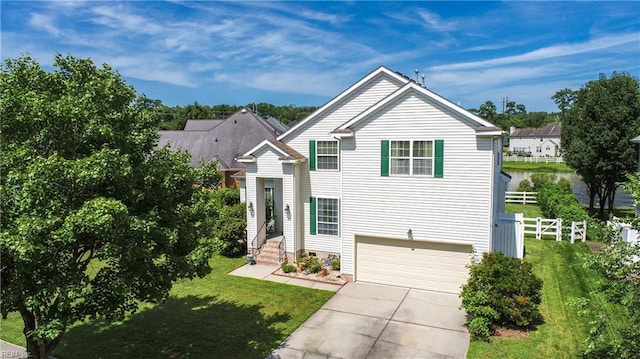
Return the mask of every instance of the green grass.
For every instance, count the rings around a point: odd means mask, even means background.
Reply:
[[[564,163],[543,163],[521,162],[508,162],[504,161],[502,167],[504,171],[513,170],[525,171],[546,172],[573,172],[575,171]]]
[[[544,281],[540,309],[545,321],[525,338],[514,338],[492,337],[490,343],[480,342],[471,342],[467,358],[571,358],[578,357],[585,351],[588,332],[588,318],[578,315],[578,308],[568,305],[573,298],[589,298],[601,312],[610,317],[614,323],[621,314],[620,309],[606,302],[601,294],[597,292],[598,274],[584,267],[585,258],[592,254],[585,243],[570,244],[566,241],[560,242],[527,238],[525,242],[525,260],[532,263],[534,272]],[[528,217],[535,217],[541,212],[536,205],[507,204],[506,211],[511,212],[522,212]]]
[[[527,204],[525,205],[521,204],[509,203],[505,203],[505,212],[510,213],[523,213],[524,217],[528,218],[543,217],[542,213],[539,207],[540,206]]]
[[[75,325],[69,329],[54,354],[58,358],[64,359],[71,358],[264,358],[291,333],[324,304],[334,293],[241,277],[225,274],[246,262],[243,258],[231,259],[217,256],[211,260],[213,272],[204,278],[180,281],[174,285],[170,297],[163,303],[155,305],[142,305],[141,310],[120,322],[110,324],[97,321]],[[24,346],[21,320],[18,314],[12,312],[7,320],[2,320],[1,339]]]

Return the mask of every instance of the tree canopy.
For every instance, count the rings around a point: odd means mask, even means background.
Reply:
[[[225,119],[242,108],[242,106],[223,104],[211,106],[201,104],[196,101],[191,105],[170,107],[162,105],[157,107],[160,119],[159,124],[159,128],[163,130],[182,130],[185,126],[187,120],[208,119]],[[291,105],[277,106],[267,103],[252,103],[245,106],[265,117],[270,116],[275,118],[285,124],[289,124],[303,119],[316,110],[319,107],[311,106],[299,106]]]
[[[610,213],[612,213],[616,190],[621,182],[625,181],[627,174],[634,171],[637,165],[637,148],[629,141],[640,134],[640,87],[637,79],[627,74],[614,72],[610,78],[601,73],[600,79],[589,82],[576,92],[566,89],[558,91],[553,97],[564,114],[561,138],[562,145],[566,152],[565,158],[568,165],[573,168],[582,176],[590,191],[590,209],[594,209],[595,197],[599,199],[599,214],[602,219],[607,202]]]
[[[208,260],[212,252],[210,220],[216,217],[215,210],[203,204],[204,192],[201,187],[219,186],[220,180],[213,164],[195,170],[188,165],[188,154],[153,148],[157,140],[157,103],[141,96],[106,64],[97,68],[90,59],[56,55],[52,72],[44,71],[37,62],[28,56],[6,60],[0,78],[0,101],[2,141],[0,145],[0,202],[2,206],[0,237],[2,272],[0,298],[3,316],[17,310],[22,316],[28,352],[34,357],[47,359],[70,324],[90,318],[120,319],[127,313],[135,311],[140,301],[157,302],[167,297],[174,280],[204,275],[210,271]],[[101,269],[90,272],[90,265]]]

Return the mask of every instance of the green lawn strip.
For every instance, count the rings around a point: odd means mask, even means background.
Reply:
[[[76,325],[70,328],[54,354],[60,359],[73,358],[105,357],[114,358],[156,358],[160,357],[199,358],[209,357],[224,358],[264,358],[291,333],[324,304],[334,293],[329,292],[228,275],[229,271],[243,264],[245,258],[231,259],[217,256],[210,261],[214,272],[205,277],[192,280],[183,280],[175,284],[167,301],[156,305],[143,304],[140,311],[117,323],[104,323],[97,321]],[[13,314],[3,322],[2,339],[23,345],[21,321],[17,314]]]
[[[592,277],[595,273],[587,272],[581,267],[582,259],[576,254],[589,251],[585,244],[570,245],[566,242],[559,242],[544,240],[526,239],[525,243],[526,251],[526,260],[532,263],[534,271],[544,282],[540,310],[544,318],[544,323],[540,325],[526,338],[492,338],[491,343],[471,342],[468,358],[566,358],[578,356],[582,351],[587,332],[586,320],[578,315],[577,308],[568,306],[569,299],[576,297],[589,297],[589,292],[594,289]]]
[[[575,171],[564,163],[544,163],[522,162],[508,162],[504,161],[502,167],[504,171],[513,170],[525,171],[546,172],[566,172],[570,173]]]
[[[490,343],[480,342],[471,342],[467,358],[570,358],[580,356],[586,348],[589,318],[579,315],[579,308],[569,305],[573,298],[588,298],[599,312],[608,317],[610,322],[615,324],[623,319],[620,308],[605,301],[604,296],[596,291],[599,277],[595,272],[584,267],[585,258],[591,254],[585,243],[577,243],[573,245],[565,241],[561,242],[550,240],[537,240],[533,238],[525,238],[526,260],[533,264],[533,270],[544,282],[540,309],[545,321],[525,338],[511,338],[493,337]],[[530,205],[506,204],[506,212],[524,213],[526,217],[535,217],[541,215],[538,206]]]

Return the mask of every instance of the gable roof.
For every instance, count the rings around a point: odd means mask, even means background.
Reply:
[[[279,160],[287,162],[303,162],[307,158],[301,154],[291,147],[284,143],[275,139],[266,139],[256,146],[249,150],[243,155],[237,158],[238,162],[249,163],[254,162],[256,158],[254,154],[258,151],[263,148],[268,147],[272,149],[280,155]]]
[[[554,122],[540,128],[523,128],[514,130],[510,135],[510,137],[526,137],[549,136],[555,136],[560,137],[561,133],[561,122]]]
[[[216,125],[208,130],[164,131],[159,131],[160,137],[157,147],[169,146],[175,149],[183,149],[191,154],[190,166],[200,167],[200,158],[207,162],[218,159],[218,165],[221,170],[239,169],[245,167],[235,159],[265,139],[274,139],[279,132],[261,117],[244,108],[224,120],[205,120],[202,128],[206,128],[206,123]],[[217,125],[211,121],[220,121]],[[199,122],[200,120],[191,122]]]
[[[406,77],[383,66],[381,66],[376,69],[354,84],[342,92],[318,109],[304,119],[300,121],[286,132],[277,137],[277,140],[281,141],[305,124],[314,120],[345,98],[356,91],[376,77],[384,74],[402,83],[404,83],[411,80]]]
[[[196,120],[189,120],[188,119],[183,131],[208,131],[212,129],[224,121],[219,119],[218,120],[206,119],[200,119]]]
[[[437,94],[422,86],[414,81],[411,81],[406,84],[366,110],[356,116],[335,129],[332,133],[343,133],[347,130],[353,130],[353,126],[385,106],[389,104],[398,98],[410,92],[416,92],[436,101],[440,104],[462,115],[476,125],[473,127],[478,134],[489,135],[501,135],[502,131],[494,125],[478,116],[470,112]]]

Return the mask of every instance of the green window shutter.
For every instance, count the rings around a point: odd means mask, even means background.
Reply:
[[[444,153],[444,140],[435,140],[434,171],[434,178],[443,178],[444,170],[443,171]]]
[[[382,140],[381,143],[381,176],[389,176],[389,140]]]
[[[316,170],[316,141],[314,140],[310,140],[309,143],[309,168],[312,172]]]
[[[312,235],[316,235],[317,233],[317,219],[316,212],[317,206],[316,201],[316,197],[310,197],[310,234]]]

